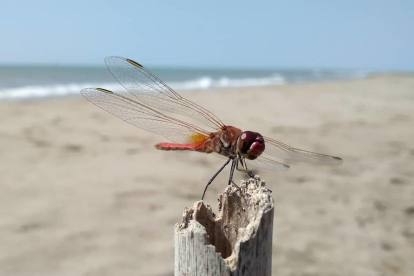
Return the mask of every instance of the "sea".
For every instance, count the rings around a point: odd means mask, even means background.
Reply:
[[[218,88],[256,87],[260,86],[279,85],[291,83],[304,83],[359,79],[368,77],[379,73],[374,71],[355,69],[252,69],[247,70],[237,69],[174,68],[148,67],[151,71],[172,88],[177,91],[189,90],[193,91]],[[69,66],[52,65],[54,66],[0,66],[0,101],[29,100],[56,97],[62,97],[74,95],[79,95],[81,89],[91,87],[100,87],[119,92],[126,92],[110,73],[106,67]]]

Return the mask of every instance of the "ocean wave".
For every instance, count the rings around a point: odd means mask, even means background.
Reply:
[[[0,100],[7,100],[32,99],[39,98],[58,97],[74,95],[79,93],[83,88],[92,87],[105,87],[108,89],[115,88],[119,90],[119,83],[92,84],[88,83],[83,83],[81,84],[68,84],[46,85],[41,85],[25,86],[13,88],[5,88],[0,90]]]
[[[187,81],[181,82],[170,82],[171,87],[178,90],[192,90],[203,89],[224,88],[251,87],[256,86],[279,85],[285,83],[285,79],[279,74],[276,74],[269,77],[255,78],[244,78],[234,79],[226,77],[223,77],[216,80],[210,77],[204,77],[194,80]]]
[[[4,88],[0,90],[0,100],[9,100],[32,99],[39,98],[58,97],[76,95],[84,88],[93,87],[99,87],[118,92],[126,92],[119,84],[114,82],[115,83],[75,83],[67,84],[45,85],[37,85],[8,88]],[[184,81],[173,81],[166,83],[172,88],[176,90],[199,90],[219,88],[230,88],[245,87],[264,86],[285,84],[285,79],[280,74],[275,74],[269,77],[253,78],[233,78],[223,77],[216,79],[207,76],[192,80]]]

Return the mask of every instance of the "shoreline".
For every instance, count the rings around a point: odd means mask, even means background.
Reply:
[[[209,88],[187,89],[174,89],[174,82],[170,83],[173,89],[180,93],[196,93],[208,91],[219,90],[223,91],[227,90],[242,89],[257,89],[273,87],[296,85],[304,85],[321,84],[338,83],[359,81],[364,80],[376,78],[399,77],[410,77],[414,76],[414,73],[375,73],[365,77],[348,79],[334,80],[330,80],[303,82],[290,82],[277,84],[265,85],[248,85],[237,87],[217,87]],[[63,95],[35,96],[30,96],[11,98],[2,98],[2,90],[0,90],[0,102],[32,101],[54,99],[68,98],[78,95],[72,92],[68,93],[61,92]],[[120,93],[128,93],[123,87],[114,80],[114,83],[110,84],[112,90],[114,86],[118,88],[115,92]],[[83,87],[82,85],[78,84],[63,84],[60,86],[72,86],[74,85],[79,86],[79,91],[87,86]],[[7,88],[10,90],[20,90],[26,87],[15,87],[13,88]],[[41,85],[38,86],[33,86],[32,90],[33,89],[40,89]],[[54,86],[59,86],[57,85],[50,85],[50,90]],[[169,82],[166,83],[169,85]]]

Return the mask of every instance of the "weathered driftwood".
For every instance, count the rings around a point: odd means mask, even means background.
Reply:
[[[273,220],[274,205],[270,190],[268,190],[258,176],[241,183],[240,189],[234,185],[228,186],[222,195],[219,195],[219,212],[216,216],[209,205],[205,205],[202,201],[195,202],[194,207],[190,209],[186,208],[183,215],[183,221],[175,226],[175,276],[190,276],[221,275],[244,276],[250,275],[255,276],[271,276]]]

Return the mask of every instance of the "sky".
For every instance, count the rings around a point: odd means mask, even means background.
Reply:
[[[129,1],[65,1],[51,0],[27,1],[10,0],[1,4],[0,31],[2,37],[0,47],[0,64],[103,65],[104,56],[115,55],[128,57],[148,66],[165,66],[239,68],[355,68],[385,70],[414,71],[414,1],[387,0],[337,1],[201,1],[141,1],[137,0]]]

